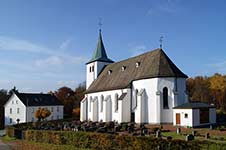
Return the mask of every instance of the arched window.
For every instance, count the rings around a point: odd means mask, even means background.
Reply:
[[[100,100],[100,112],[103,112],[103,105],[104,97],[105,96],[101,95]]]
[[[118,94],[116,92],[115,97],[115,112],[119,111],[118,110]]]
[[[167,87],[164,87],[163,90],[163,107],[164,109],[168,109],[169,108],[168,105],[168,91]]]

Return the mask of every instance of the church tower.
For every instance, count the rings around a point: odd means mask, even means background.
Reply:
[[[108,58],[105,50],[102,38],[101,29],[99,31],[99,37],[96,50],[95,51],[93,55],[91,60],[90,61],[86,63],[86,89],[88,89],[88,88],[91,84],[98,76],[99,74],[105,66],[113,62],[112,60]]]

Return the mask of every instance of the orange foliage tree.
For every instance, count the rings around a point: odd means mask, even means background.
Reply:
[[[72,114],[73,117],[75,118],[79,118],[80,116],[80,108],[78,107],[76,108],[74,108]]]
[[[43,120],[52,114],[51,113],[47,108],[40,108],[35,112],[35,116],[38,120],[39,121]]]

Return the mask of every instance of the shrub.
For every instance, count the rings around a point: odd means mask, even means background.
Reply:
[[[168,149],[166,148],[175,149],[192,149],[197,148],[198,144],[195,142],[188,142],[181,140],[167,140],[159,138],[147,137],[142,137],[123,135],[116,135],[97,133],[87,132],[83,132],[61,131],[47,131],[33,130],[29,130],[27,131],[26,132],[26,140],[29,141],[44,143],[54,144],[61,145],[70,145],[74,146],[78,148],[102,149],[154,149],[158,147],[161,149]]]

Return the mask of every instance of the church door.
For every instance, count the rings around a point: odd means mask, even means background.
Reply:
[[[176,113],[176,124],[179,125],[180,125],[180,113]]]

